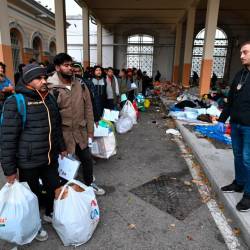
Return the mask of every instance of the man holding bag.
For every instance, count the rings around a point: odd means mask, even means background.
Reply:
[[[86,85],[81,83],[73,74],[73,62],[71,57],[65,53],[60,53],[54,57],[54,62],[56,70],[53,76],[48,79],[49,87],[51,90],[57,101],[62,119],[62,127],[64,140],[69,154],[75,154],[80,160],[82,164],[84,181],[87,186],[92,186],[92,187],[97,195],[104,195],[105,191],[93,182],[93,163],[91,154],[87,142],[92,140],[94,127],[94,120],[92,103],[89,91]]]
[[[53,208],[55,190],[60,187],[60,180],[58,172],[58,157],[60,152],[62,156],[66,155],[65,146],[62,135],[60,114],[54,97],[48,93],[46,78],[46,70],[37,64],[29,64],[23,68],[23,75],[20,81],[16,86],[15,90],[17,95],[22,96],[25,103],[21,106],[22,114],[20,111],[20,103],[15,96],[11,96],[5,102],[1,119],[1,164],[8,183],[14,183],[19,176],[19,182],[27,182],[32,192],[39,196],[40,191],[39,182],[40,178],[46,191],[46,199],[44,219],[50,218]],[[48,236],[46,231],[41,229],[35,239],[42,241],[47,240]]]

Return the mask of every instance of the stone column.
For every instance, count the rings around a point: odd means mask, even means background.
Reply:
[[[67,44],[66,25],[66,19],[65,4],[65,0],[56,0],[54,1],[55,7],[55,19],[56,37],[56,49],[57,53],[67,52]]]
[[[98,19],[97,22],[97,63],[98,65],[102,65],[102,25],[100,21]]]
[[[195,7],[190,7],[189,12],[188,10],[187,24],[186,33],[185,44],[184,59],[183,70],[182,81],[183,87],[188,88],[189,88],[190,84],[189,83],[191,69],[192,63],[192,58],[193,38],[194,34],[195,16]]]
[[[12,52],[10,35],[9,20],[7,1],[8,0],[1,0],[0,3],[0,61],[6,64],[6,76],[11,79],[12,82],[14,82],[14,74]]]
[[[202,64],[201,68],[200,79],[200,90],[199,92],[201,96],[205,94],[209,93],[210,87],[211,76],[212,74],[213,60],[214,44],[217,26],[217,23],[219,11],[220,0],[208,0],[207,5],[206,21],[205,32],[205,38],[203,52]]]
[[[174,63],[172,77],[172,81],[176,83],[180,82],[179,81],[179,74],[180,56],[181,45],[182,27],[182,23],[178,22],[176,26],[176,31],[175,46]]]
[[[87,7],[82,7],[82,13],[83,37],[83,64],[84,68],[90,66],[90,54],[89,37],[89,11]]]

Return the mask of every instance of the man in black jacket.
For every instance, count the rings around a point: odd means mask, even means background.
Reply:
[[[221,132],[224,132],[224,123],[230,115],[231,132],[232,144],[234,156],[235,174],[235,179],[231,184],[221,188],[223,192],[244,192],[243,198],[240,201],[236,206],[237,210],[242,211],[246,211],[250,210],[250,41],[243,43],[240,50],[242,65],[245,67],[237,73],[232,83],[228,98],[228,102],[223,111],[219,119],[218,127]]]
[[[53,211],[54,191],[60,187],[60,180],[58,172],[58,157],[60,152],[62,156],[66,155],[66,148],[63,139],[61,127],[61,120],[56,101],[52,98],[55,98],[48,93],[46,78],[46,70],[37,64],[29,64],[23,68],[23,75],[20,81],[15,88],[16,94],[23,94],[26,104],[26,117],[25,122],[18,110],[16,98],[13,96],[6,100],[4,105],[3,116],[1,127],[1,164],[8,183],[13,183],[18,177],[20,181],[27,182],[34,193],[39,197],[39,178],[41,179],[47,194],[45,208],[44,220],[51,220],[51,214]],[[36,239],[43,241],[48,238],[47,232],[41,229]]]

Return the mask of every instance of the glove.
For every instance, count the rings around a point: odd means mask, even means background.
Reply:
[[[222,122],[218,122],[217,125],[217,129],[219,133],[223,133],[224,135],[225,131],[225,124]]]

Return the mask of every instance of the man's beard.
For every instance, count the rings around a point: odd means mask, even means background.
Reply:
[[[72,79],[72,75],[68,75],[61,72],[60,73],[62,78],[64,78],[66,80],[71,80]]]

